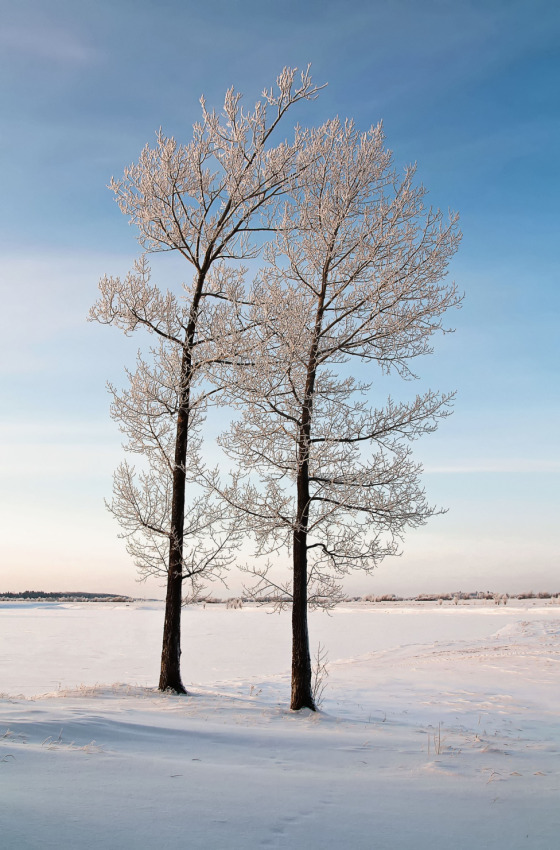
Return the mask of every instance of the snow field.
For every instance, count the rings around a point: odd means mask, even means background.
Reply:
[[[0,608],[1,667],[0,734],[0,838],[3,848],[171,848],[183,844],[196,848],[469,848],[557,848],[560,823],[559,714],[560,611],[552,605],[522,603],[498,609],[489,602],[454,606],[409,605],[341,606],[331,618],[318,613],[311,618],[312,644],[320,640],[330,654],[330,671],[322,714],[289,712],[289,617],[254,608],[196,607],[184,611],[184,683],[192,683],[193,697],[184,698],[155,692],[162,610],[160,605],[11,605]]]

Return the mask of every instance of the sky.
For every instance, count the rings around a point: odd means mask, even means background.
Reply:
[[[75,590],[162,596],[158,582],[141,585],[103,500],[111,495],[112,471],[122,457],[121,436],[111,420],[105,382],[122,383],[124,365],[133,365],[138,343],[114,329],[85,322],[102,274],[125,274],[139,251],[135,236],[106,185],[132,163],[159,128],[186,143],[200,114],[199,97],[219,109],[226,89],[234,84],[250,105],[286,65],[304,67],[310,63],[317,84],[329,83],[317,100],[294,109],[292,125],[314,126],[333,116],[351,117],[363,131],[381,120],[398,169],[414,161],[434,207],[459,211],[464,240],[449,272],[465,295],[463,307],[449,318],[457,332],[435,340],[435,353],[421,364],[422,386],[458,391],[454,415],[415,446],[430,501],[449,510],[406,537],[401,557],[386,559],[370,578],[355,574],[346,584],[348,592],[406,594],[458,590],[559,591],[559,374],[558,311],[560,8],[554,0],[383,0],[325,1],[209,0],[205,5],[189,0],[22,0],[0,1],[0,153],[2,172],[0,207],[0,591]],[[190,278],[189,268],[168,256],[156,268],[170,286]],[[232,573],[231,594],[239,591],[239,577]]]

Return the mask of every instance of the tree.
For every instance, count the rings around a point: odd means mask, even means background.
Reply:
[[[444,285],[446,267],[460,240],[456,215],[445,221],[441,213],[425,207],[425,188],[413,185],[414,168],[408,168],[400,179],[393,168],[380,125],[361,135],[352,124],[332,120],[309,135],[280,230],[254,288],[249,319],[252,328],[250,365],[230,376],[230,393],[241,413],[220,442],[239,467],[230,486],[215,485],[255,536],[259,555],[292,549],[292,586],[273,583],[268,564],[254,569],[260,592],[276,593],[280,605],[290,593],[292,604],[292,709],[314,708],[307,617],[308,604],[331,605],[340,593],[339,579],[354,567],[369,571],[386,555],[394,554],[406,528],[422,525],[433,514],[420,483],[421,466],[413,460],[408,442],[436,428],[438,419],[448,414],[452,396],[429,391],[408,402],[390,399],[375,409],[366,403],[374,384],[361,378],[368,366],[413,379],[412,361],[430,352],[430,335],[442,328],[441,315],[460,300],[454,285]]]
[[[121,278],[104,278],[100,283],[101,296],[91,315],[94,319],[119,326],[128,333],[142,327],[156,335],[179,356],[173,390],[176,395],[168,413],[173,421],[173,443],[169,473],[172,478],[162,502],[169,521],[162,524],[168,534],[167,588],[159,689],[185,693],[180,671],[180,624],[184,560],[185,495],[188,456],[196,405],[193,394],[203,380],[208,360],[208,347],[218,339],[211,334],[200,339],[200,328],[212,325],[213,306],[229,299],[224,263],[258,256],[259,250],[258,234],[275,230],[279,202],[298,165],[301,139],[297,130],[294,142],[272,145],[272,136],[289,109],[299,101],[314,99],[319,89],[312,84],[308,69],[302,73],[299,85],[295,84],[295,69],[285,69],[276,81],[276,89],[265,90],[251,113],[241,107],[241,96],[231,88],[226,94],[222,115],[208,111],[202,97],[202,122],[194,126],[193,141],[183,146],[159,131],[155,148],[145,147],[137,163],[126,169],[123,180],[110,182],[120,208],[139,229],[139,242],[146,251],[178,251],[194,269],[193,281],[182,294],[184,306],[180,311],[171,293],[160,291],[141,270]],[[117,500],[128,491],[133,497],[124,468],[117,489]],[[136,530],[144,534],[148,528],[141,523]]]
[[[139,472],[126,461],[120,464],[114,475],[113,501],[107,507],[120,523],[129,554],[133,557],[141,578],[167,576],[169,548],[172,539],[171,510],[173,495],[174,424],[179,410],[179,393],[183,343],[183,331],[188,319],[188,305],[168,292],[164,305],[151,283],[151,271],[144,256],[128,276],[126,284],[115,293],[112,284],[105,280],[101,282],[102,297],[92,312],[96,318],[119,323],[127,331],[126,317],[135,314],[152,333],[159,333],[159,343],[151,349],[149,362],[139,352],[135,373],[127,371],[130,386],[121,392],[109,384],[113,400],[110,413],[126,437],[125,450],[139,457],[141,466]],[[183,525],[183,557],[182,580],[191,584],[188,599],[198,598],[207,580],[219,578],[232,561],[238,538],[224,514],[223,507],[208,490],[199,493],[202,467],[199,455],[201,432],[207,407],[216,391],[199,383],[195,392],[191,386],[189,439],[186,453],[185,486],[197,485],[191,499],[186,500]],[[224,295],[201,315],[197,335],[197,364],[201,372],[205,356],[214,356],[216,352],[214,337],[224,338],[219,320],[224,300],[227,304],[241,282],[239,272],[215,266],[208,278],[206,287]],[[135,292],[134,303],[124,301],[125,295]]]

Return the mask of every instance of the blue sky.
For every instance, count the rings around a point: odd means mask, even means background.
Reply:
[[[123,364],[133,362],[137,344],[111,329],[85,323],[101,275],[125,273],[137,252],[134,235],[105,185],[137,156],[159,127],[185,141],[199,115],[199,95],[217,107],[232,83],[251,102],[285,65],[311,66],[315,80],[329,84],[316,102],[302,106],[292,120],[310,126],[336,114],[353,118],[363,130],[382,119],[397,167],[415,160],[433,205],[460,211],[464,240],[450,271],[466,295],[463,309],[450,318],[458,332],[436,341],[435,355],[422,364],[423,385],[458,391],[455,415],[416,447],[430,499],[450,510],[407,538],[402,558],[386,560],[373,578],[352,580],[348,589],[366,593],[464,589],[559,590],[558,307],[560,8],[554,1],[428,0],[301,2],[189,2],[20,0],[0,3],[0,153],[3,179],[0,201],[0,483],[0,590],[73,589],[158,594],[158,585],[140,587],[102,499],[110,495],[112,470],[121,456],[120,438],[109,418],[105,380],[121,381]],[[190,271],[168,257],[159,272],[176,285]]]

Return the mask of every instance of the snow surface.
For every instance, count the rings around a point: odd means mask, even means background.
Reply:
[[[261,608],[189,607],[183,614],[183,677],[193,696],[161,695],[155,689],[163,614],[161,603],[0,603],[0,846],[6,850],[45,848],[223,848],[374,848],[551,850],[560,846],[560,604],[528,601],[497,607],[491,603],[341,605],[332,616],[312,614],[310,627],[314,647],[318,640],[328,649],[330,674],[321,713],[289,712],[289,614],[274,615]]]

